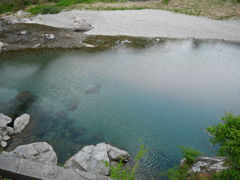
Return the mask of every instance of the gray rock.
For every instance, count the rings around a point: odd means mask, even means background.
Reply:
[[[111,145],[110,150],[108,153],[109,158],[114,161],[120,161],[120,160],[122,157],[124,161],[127,162],[130,160],[130,155],[125,151],[119,149],[115,147],[112,147]]]
[[[26,114],[23,114],[14,121],[14,129],[15,133],[21,133],[21,132],[26,126],[29,122],[30,120],[30,115]]]
[[[52,40],[56,39],[56,36],[53,34],[45,34],[41,36],[46,39]]]
[[[186,158],[182,159],[180,161],[180,166],[184,166],[183,165],[185,162]]]
[[[0,142],[2,140],[2,136],[0,134]]]
[[[3,115],[5,114],[0,113],[0,127],[6,127],[6,125],[12,122],[12,119],[10,117]]]
[[[64,165],[68,167],[72,167],[76,170],[84,171],[99,175],[109,175],[110,171],[108,167],[105,167],[105,165],[102,161],[108,161],[106,162],[111,163],[111,159],[109,159],[109,155],[110,157],[117,161],[120,160],[119,156],[122,156],[127,162],[130,158],[129,154],[125,151],[120,150],[107,144],[103,143],[100,143],[95,146],[91,145],[90,146],[86,146],[71,158]],[[111,155],[108,154],[111,153]]]
[[[21,158],[27,159],[48,164],[56,165],[57,163],[57,158],[56,154],[53,149],[52,146],[45,142],[36,142],[38,143],[34,143],[26,145],[18,146],[15,150],[8,153],[8,155]]]
[[[3,141],[1,141],[1,147],[6,147],[7,146],[7,142]]]
[[[22,9],[21,11],[20,9],[17,13],[17,17],[20,18],[22,17],[23,13]]]
[[[91,29],[92,27],[80,14],[76,14],[75,18],[74,19],[74,26],[73,30],[76,31],[86,31]]]

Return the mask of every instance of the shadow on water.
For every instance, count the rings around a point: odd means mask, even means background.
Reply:
[[[39,99],[28,91],[24,91],[16,95],[15,99],[11,100],[8,102],[0,101],[0,111],[13,119],[13,121],[9,126],[13,127],[14,120],[21,115],[27,113],[31,115],[30,122],[26,128],[19,134],[14,136],[9,142],[10,145],[4,150],[11,151],[17,147],[17,146],[41,141],[45,141],[52,145],[57,154],[58,158],[58,162],[62,164],[66,162],[66,160],[76,153],[85,146],[91,144],[96,144],[104,141],[103,135],[100,131],[90,134],[86,128],[79,126],[75,126],[75,119],[68,118],[68,112],[59,109],[56,113],[53,112],[53,108],[44,108],[41,104],[41,99]]]

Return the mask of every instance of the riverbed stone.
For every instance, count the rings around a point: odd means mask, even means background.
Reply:
[[[12,122],[12,119],[9,117],[1,113],[0,114],[0,127],[6,127],[7,125],[8,124]]]
[[[73,30],[76,31],[86,31],[91,29],[92,27],[80,14],[76,14],[75,18],[74,19],[74,26]]]
[[[9,135],[13,135],[14,133],[14,129],[11,127],[7,127],[7,132]]]
[[[26,145],[18,146],[15,150],[8,153],[8,155],[17,157],[31,160],[48,164],[56,165],[57,163],[57,156],[52,147],[52,146],[45,142],[36,142],[38,143],[34,143]]]
[[[21,31],[16,34],[18,35],[27,35],[29,33],[26,31]]]
[[[56,36],[53,34],[45,34],[41,36],[46,39],[52,40],[56,39]]]
[[[22,131],[26,126],[29,122],[30,120],[30,115],[26,114],[21,115],[20,117],[16,118],[16,120],[14,122],[14,129],[15,133],[21,133]]]
[[[6,134],[3,138],[4,141],[6,141],[10,139],[11,138],[7,135]]]
[[[7,146],[7,142],[6,142],[2,140],[0,144],[1,144],[1,147],[6,147]]]

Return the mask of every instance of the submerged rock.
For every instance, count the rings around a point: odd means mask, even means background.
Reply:
[[[85,128],[81,127],[73,126],[69,126],[68,129],[71,134],[71,136],[82,136],[88,133],[88,132]]]
[[[92,134],[90,138],[88,139],[89,143],[92,143],[90,144],[95,143],[93,144],[101,142],[104,140],[103,135],[101,132],[97,132],[93,134]]]
[[[74,26],[73,30],[76,31],[86,31],[91,29],[92,27],[80,14],[76,14],[75,18],[74,19]]]
[[[86,94],[99,94],[101,86],[100,84],[94,83],[90,88],[85,91]]]
[[[23,115],[17,118],[14,122],[14,129],[15,133],[21,133],[21,132],[26,126],[29,122],[30,120],[30,115],[26,114],[23,114]]]
[[[69,118],[70,119],[66,119],[66,123],[69,125],[71,125],[75,123],[75,119]]]
[[[109,156],[109,153],[117,155],[121,157],[123,157],[126,162],[130,160],[130,155],[126,152],[111,146],[111,145],[103,143],[100,143],[95,146],[92,145],[86,146],[80,151],[68,160],[65,164],[65,166],[80,170],[80,171],[84,171],[99,175],[105,175],[105,176],[110,174],[110,170],[109,167],[105,167],[105,165],[102,161],[108,161],[106,162],[110,163],[113,161],[118,161],[119,158],[117,158],[111,159],[111,156]]]
[[[4,154],[17,157],[31,160],[48,164],[56,165],[58,160],[56,154],[53,149],[52,146],[45,142],[36,142],[38,143],[34,143],[26,145],[18,146],[15,150],[8,153],[5,152]]]
[[[72,111],[78,108],[78,101],[76,100],[71,101],[68,105],[67,108],[68,111]]]
[[[30,92],[28,91],[23,91],[25,92],[20,92],[17,96],[16,94],[15,100],[16,100],[22,103],[31,103],[35,101],[36,101],[37,97]]]
[[[67,112],[63,111],[64,110],[60,110],[56,112],[55,115],[60,118],[63,119],[67,119],[68,117],[68,116]]]

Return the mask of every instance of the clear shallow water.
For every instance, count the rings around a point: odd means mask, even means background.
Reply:
[[[233,110],[235,114],[240,113],[240,45],[215,42],[198,42],[190,40],[178,41],[169,40],[164,43],[154,45],[148,48],[134,49],[124,45],[120,45],[103,52],[86,52],[74,50],[65,51],[47,50],[38,53],[28,52],[10,53],[0,57],[0,112],[4,112],[10,116],[12,112],[8,109],[20,109],[15,107],[10,99],[14,99],[17,94],[24,91],[29,91],[36,96],[37,100],[23,108],[33,117],[35,124],[31,126],[33,130],[13,139],[10,146],[38,141],[47,141],[52,144],[58,155],[61,164],[85,145],[98,143],[103,141],[112,144],[129,152],[133,159],[140,147],[139,139],[142,138],[143,142],[149,150],[141,162],[141,169],[138,174],[138,179],[161,179],[156,173],[174,166],[182,158],[177,145],[185,146],[190,145],[206,153],[210,153],[200,146],[198,142],[208,142],[204,136],[208,135],[197,128],[196,124],[203,128],[218,121],[218,117],[224,115],[224,110],[229,111]],[[71,104],[73,108],[69,108]]]

